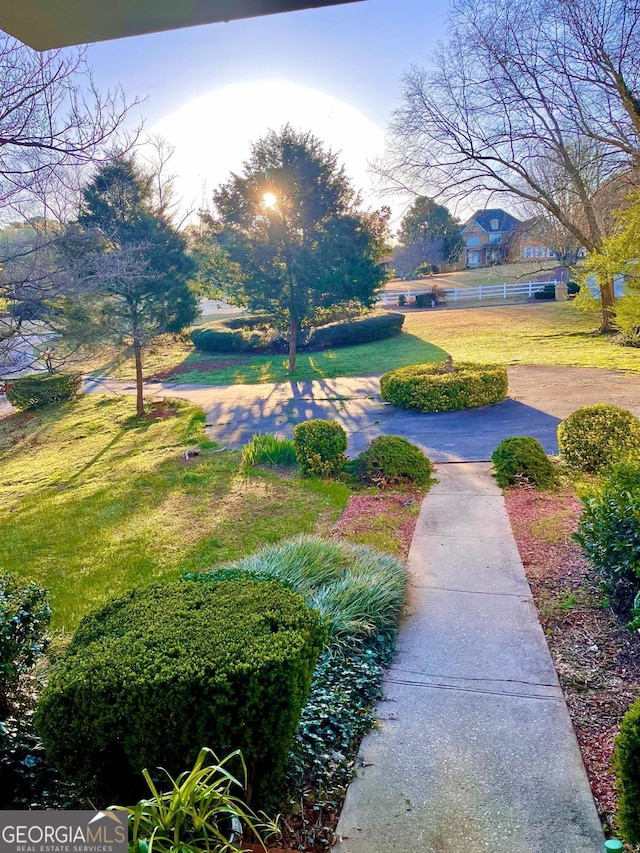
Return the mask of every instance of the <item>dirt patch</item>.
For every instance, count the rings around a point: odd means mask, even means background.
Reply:
[[[214,372],[248,363],[245,357],[232,357],[230,358],[192,360],[188,362],[184,362],[166,370],[160,371],[146,377],[146,381],[163,381],[181,375],[193,372]]]
[[[522,488],[507,490],[506,501],[514,533],[576,733],[594,798],[603,824],[611,830],[615,829],[616,792],[611,763],[615,739],[622,716],[640,693],[640,637],[623,628],[605,603],[601,592],[590,578],[587,563],[578,544],[569,539],[576,527],[581,511],[580,503],[569,489],[549,494]]]
[[[417,493],[393,493],[378,495],[352,495],[346,507],[332,531],[334,536],[351,540],[361,538],[370,532],[379,531],[381,522],[385,525],[389,543],[396,546],[390,549],[403,559],[407,558],[417,520],[419,507],[422,496]]]

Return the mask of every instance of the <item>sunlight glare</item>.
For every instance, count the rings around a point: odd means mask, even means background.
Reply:
[[[271,209],[276,209],[278,200],[276,196],[271,192],[265,192],[263,196],[263,203],[265,207]]]

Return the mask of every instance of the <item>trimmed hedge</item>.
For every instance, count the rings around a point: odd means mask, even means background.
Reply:
[[[220,324],[215,327],[197,329],[191,332],[190,337],[195,348],[205,353],[231,353],[255,351],[264,349],[264,342],[263,337],[259,332],[242,329],[235,329],[225,328]]]
[[[242,750],[253,795],[258,802],[277,784],[284,770],[288,749],[308,693],[315,662],[328,634],[317,612],[308,609],[302,596],[276,582],[240,581],[205,584],[187,580],[132,591],[85,617],[42,694],[36,713],[36,725],[52,761],[87,793],[99,798],[100,808],[114,801],[132,801],[140,793],[141,769],[164,767],[174,776],[193,764],[203,745],[223,756],[238,748]]]
[[[583,498],[583,511],[575,537],[582,547],[600,582],[607,592],[611,605],[616,612],[625,615],[631,611],[640,583],[640,461],[633,463],[619,463],[612,468],[602,484],[594,493]]]
[[[419,448],[404,438],[385,434],[374,439],[369,446],[358,458],[358,477],[361,482],[382,486],[401,483],[411,483],[423,487],[430,483],[432,470],[430,461]]]
[[[480,364],[465,362],[456,363],[452,372],[445,369],[446,362],[414,365],[394,370],[383,375],[380,382],[382,399],[400,408],[430,412],[453,411],[484,406],[499,402],[506,396],[508,388],[506,368],[502,365]]]
[[[538,440],[529,436],[517,436],[504,439],[493,452],[491,459],[494,466],[494,476],[499,486],[504,487],[514,484],[529,483],[543,489],[553,487],[557,482],[557,476],[553,465]]]
[[[39,374],[22,377],[8,384],[6,397],[8,401],[18,409],[28,410],[42,408],[48,405],[57,404],[71,400],[78,394],[82,381],[81,373],[71,374]]]
[[[616,816],[622,837],[632,845],[640,844],[640,698],[632,704],[622,719],[619,733],[615,741],[615,749],[613,765],[616,776],[616,786],[619,794],[617,815]]]
[[[613,463],[627,458],[640,457],[640,420],[629,411],[612,405],[600,404],[579,408],[559,424],[557,434],[560,455],[571,469],[594,473],[602,472]]]
[[[297,459],[303,474],[325,476],[332,476],[343,470],[346,460],[344,453],[347,448],[347,437],[343,428],[336,422],[320,419],[312,419],[296,425],[293,430],[293,443]]]
[[[329,324],[312,329],[305,349],[319,349],[355,345],[384,339],[400,334],[406,316],[398,312],[376,312],[359,318]]]

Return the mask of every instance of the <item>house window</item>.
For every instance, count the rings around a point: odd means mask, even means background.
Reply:
[[[480,245],[480,238],[477,236],[471,236],[466,238],[466,242],[467,246],[476,246]]]
[[[499,234],[490,234],[490,243],[493,244],[497,244],[501,243],[501,234],[497,233]]]
[[[490,230],[495,231],[499,230],[499,220],[494,218],[495,219],[490,220],[489,227],[490,225]]]
[[[535,249],[535,257],[538,258],[544,258],[546,253],[545,247],[537,246]]]
[[[534,257],[534,250],[532,246],[524,246],[523,249],[522,253],[524,258],[526,259],[530,259]]]

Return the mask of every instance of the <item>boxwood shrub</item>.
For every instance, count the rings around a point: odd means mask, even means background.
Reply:
[[[380,384],[382,398],[400,408],[431,412],[452,411],[483,406],[499,402],[506,396],[508,388],[506,367],[499,365],[459,362],[452,371],[445,370],[445,363],[428,363],[409,366],[390,371],[382,376]]]
[[[369,446],[358,458],[358,477],[361,482],[382,486],[404,483],[410,483],[420,486],[426,486],[431,480],[431,465],[429,460],[419,448],[404,438],[385,434],[374,439]]]
[[[553,465],[538,440],[529,436],[516,436],[504,439],[494,451],[491,458],[494,466],[494,476],[498,484],[502,487],[526,482],[543,489],[553,487],[557,481],[557,476]]]
[[[360,344],[384,339],[400,334],[406,316],[398,312],[375,312],[365,316],[312,328],[306,345],[307,349],[319,349]]]
[[[42,695],[36,712],[36,725],[52,761],[103,806],[115,801],[134,801],[140,795],[141,769],[163,767],[174,775],[192,766],[202,746],[208,746],[221,756],[240,747],[245,758],[254,801],[259,803],[282,775],[290,742],[308,693],[314,665],[327,636],[327,628],[317,612],[308,608],[302,596],[278,583],[243,580],[206,584],[183,580],[175,583],[135,590],[107,604],[83,620]]]
[[[600,404],[579,408],[559,424],[557,434],[560,455],[569,467],[581,471],[596,473],[604,470],[616,461],[631,457],[640,458],[640,420],[629,411],[612,405]]]
[[[48,375],[43,373],[19,378],[8,384],[7,393],[7,400],[18,409],[28,410],[41,408],[48,405],[57,404],[68,401],[74,398],[80,389],[82,378],[80,373]]]
[[[347,437],[345,431],[337,422],[321,419],[313,419],[297,424],[293,430],[293,442],[297,459],[304,475],[331,476],[340,472],[344,467],[346,460],[344,453],[347,448]]]
[[[254,351],[264,349],[264,343],[263,336],[258,332],[245,329],[233,329],[224,327],[220,324],[214,327],[196,329],[190,333],[191,340],[197,350],[208,353],[233,353]]]
[[[615,742],[613,765],[616,776],[616,786],[619,792],[617,819],[622,837],[632,845],[640,844],[640,698],[631,705],[621,722],[620,730]]]

